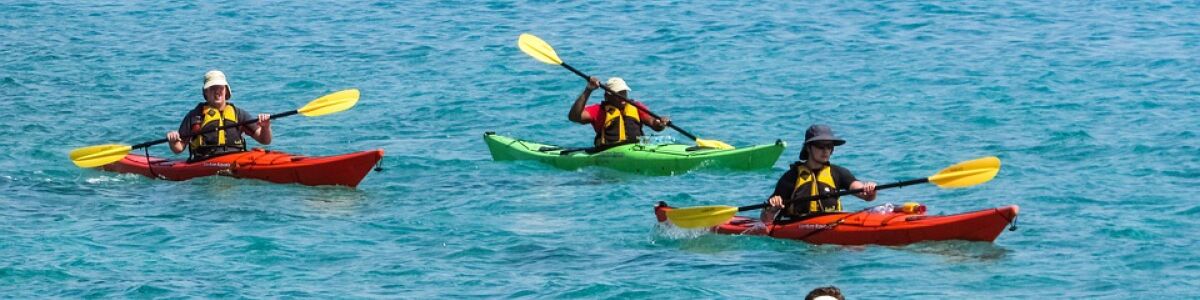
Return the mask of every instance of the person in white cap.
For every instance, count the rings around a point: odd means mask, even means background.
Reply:
[[[641,103],[634,101],[626,101],[630,89],[623,79],[616,77],[611,78],[604,84],[608,89],[619,94],[619,97],[605,92],[604,102],[584,107],[593,91],[600,87],[600,80],[596,77],[590,77],[585,89],[576,100],[568,114],[568,119],[579,124],[591,124],[595,132],[594,145],[598,147],[607,147],[637,141],[638,137],[643,135],[642,126],[647,125],[656,131],[662,131],[670,121],[668,117],[656,118],[646,113],[647,108]]]
[[[205,73],[202,91],[205,101],[197,104],[195,108],[186,114],[177,131],[170,131],[165,135],[172,151],[177,154],[184,150],[185,144],[181,137],[191,137],[186,146],[189,150],[189,161],[196,161],[224,154],[246,151],[245,141],[242,137],[243,132],[265,146],[271,143],[270,114],[259,114],[256,122],[244,126],[227,128],[223,130],[196,135],[196,133],[230,124],[235,124],[242,120],[250,120],[256,117],[230,103],[231,91],[225,76],[221,71],[213,70]]]
[[[873,201],[876,197],[876,183],[859,181],[848,169],[830,163],[830,159],[834,151],[834,147],[845,144],[845,140],[837,137],[829,126],[816,124],[806,130],[804,143],[798,161],[792,164],[777,182],[774,191],[767,201],[771,206],[762,211],[761,220],[766,224],[771,224],[777,217],[787,219],[798,219],[813,213],[838,212],[843,211],[839,197],[827,198],[796,203],[793,199],[829,193],[835,193],[840,189],[864,189],[861,193],[854,195],[866,201]]]

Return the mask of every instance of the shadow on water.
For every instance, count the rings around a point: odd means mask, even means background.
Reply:
[[[307,194],[300,198],[304,201],[305,206],[308,211],[326,214],[348,215],[354,214],[365,207],[369,198],[367,193],[357,189],[339,188],[322,188]]]
[[[997,261],[1005,258],[1011,250],[1004,248],[993,243],[972,241],[936,241],[934,242],[923,242],[904,246],[896,247],[896,249],[926,254],[933,254],[945,257],[953,261]]]
[[[308,186],[297,184],[278,184],[258,180],[223,177],[209,177],[196,182],[205,187],[195,190],[217,199],[232,199],[243,198],[247,195],[269,195],[261,199],[270,202],[295,202],[299,205],[286,205],[282,207],[298,207],[303,206],[306,213],[341,215],[348,215],[355,214],[363,208],[368,198],[369,193],[356,189],[343,186]],[[274,195],[289,195],[286,197],[280,197]]]
[[[366,205],[369,193],[356,189],[340,186],[308,186],[297,184],[280,184],[252,179],[244,179],[220,176],[213,176],[182,181],[158,180],[132,174],[106,174],[80,179],[77,185],[88,187],[96,193],[117,199],[140,199],[139,201],[191,203],[187,205],[211,206],[206,208],[196,208],[206,210],[236,207],[249,208],[256,211],[272,211],[279,209],[278,213],[289,215],[297,212],[297,208],[303,208],[304,214],[325,215],[349,215],[358,213]]]

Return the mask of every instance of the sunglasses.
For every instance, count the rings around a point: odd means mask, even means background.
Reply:
[[[820,149],[830,150],[834,149],[835,145],[832,143],[814,143],[810,146]]]

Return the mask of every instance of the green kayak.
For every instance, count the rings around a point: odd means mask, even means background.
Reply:
[[[563,169],[573,170],[588,166],[601,166],[623,171],[653,175],[669,175],[681,173],[700,167],[714,167],[738,170],[747,170],[771,168],[782,153],[786,144],[779,140],[772,144],[751,146],[728,150],[700,148],[693,145],[677,144],[648,145],[632,144],[618,146],[594,153],[580,149],[570,149],[512,138],[488,132],[483,137],[495,161],[517,160],[534,160]]]

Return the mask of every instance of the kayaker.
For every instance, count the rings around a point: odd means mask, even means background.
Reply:
[[[202,93],[206,102],[197,104],[195,108],[187,113],[181,123],[178,131],[170,131],[165,135],[172,151],[177,154],[184,150],[185,144],[180,137],[205,130],[254,118],[252,115],[228,102],[231,97],[231,92],[223,72],[215,69],[206,73]],[[195,136],[185,146],[189,149],[190,161],[196,161],[223,154],[246,151],[246,146],[241,134],[245,133],[263,145],[271,144],[270,114],[259,114],[257,118],[258,122],[239,127],[234,127]]]
[[[845,141],[835,136],[831,128],[825,125],[812,125],[805,131],[805,140],[798,161],[792,164],[789,169],[778,181],[774,191],[767,201],[771,206],[763,210],[761,218],[765,223],[771,223],[782,209],[782,217],[790,219],[798,218],[810,213],[831,212],[843,211],[840,199],[834,198],[793,203],[792,199],[816,195],[820,193],[833,193],[841,189],[863,189],[863,192],[854,195],[869,202],[876,198],[876,182],[859,182],[847,168],[831,164],[829,160],[836,146],[844,145]]]
[[[590,77],[584,91],[577,98],[568,114],[568,119],[579,124],[591,124],[595,132],[594,145],[601,148],[631,142],[636,142],[638,137],[643,135],[642,125],[647,125],[656,131],[662,131],[670,123],[669,117],[655,118],[646,113],[647,108],[641,103],[634,101],[626,101],[630,89],[623,79],[616,77],[611,78],[604,84],[608,89],[619,94],[620,98],[605,91],[603,103],[585,106],[592,92],[601,86],[598,77]]]

